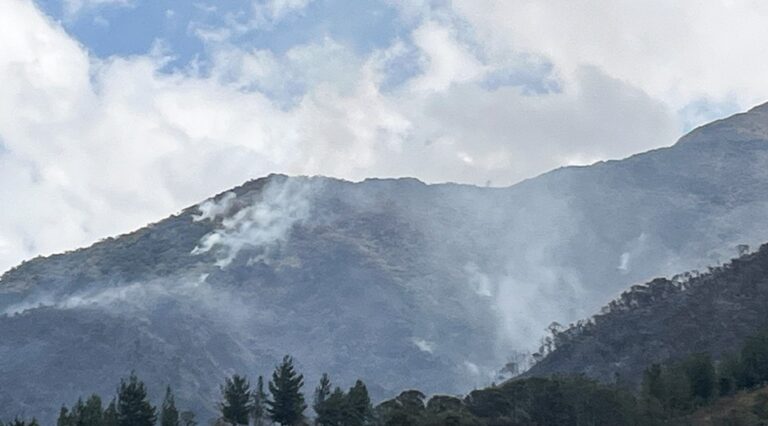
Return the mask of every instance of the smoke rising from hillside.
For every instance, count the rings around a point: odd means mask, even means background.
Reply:
[[[191,253],[195,255],[213,251],[217,259],[216,265],[222,268],[228,266],[245,247],[269,247],[285,239],[294,225],[302,223],[309,217],[312,197],[319,185],[315,182],[298,178],[281,181],[271,180],[257,199],[248,201],[246,205],[232,213],[236,198],[234,193],[226,193],[220,201],[208,200],[199,206],[200,214],[194,220],[220,220],[217,229],[203,237],[199,244]]]

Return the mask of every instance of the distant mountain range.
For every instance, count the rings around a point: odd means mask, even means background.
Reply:
[[[294,355],[311,388],[324,370],[345,386],[360,376],[377,399],[413,386],[428,392],[461,393],[496,380],[499,369],[535,347],[549,322],[567,323],[587,317],[630,285],[655,277],[716,264],[736,255],[736,245],[768,242],[768,106],[763,106],[695,130],[674,145],[621,160],[559,169],[504,189],[452,184],[428,185],[414,179],[371,179],[356,183],[320,177],[271,176],[251,181],[138,231],[63,254],[29,260],[0,277],[0,406],[4,415],[41,412],[47,425],[63,403],[90,392],[110,395],[119,379],[134,369],[158,396],[166,383],[176,388],[179,405],[196,410],[203,419],[213,414],[220,384],[227,373],[267,374],[285,353]]]

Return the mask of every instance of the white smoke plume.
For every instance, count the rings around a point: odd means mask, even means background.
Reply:
[[[261,198],[242,208],[230,216],[236,198],[234,193],[228,193],[218,202],[209,200],[199,206],[200,213],[194,220],[216,220],[221,218],[221,227],[203,237],[198,245],[191,253],[195,255],[213,251],[217,258],[216,265],[224,269],[234,260],[242,249],[248,247],[267,247],[285,239],[293,226],[306,220],[310,216],[312,193],[317,190],[317,184],[313,181],[297,178],[293,178],[278,182],[270,182],[263,190]]]
[[[154,311],[164,303],[184,304],[213,314],[213,316],[245,329],[245,324],[251,320],[269,321],[272,313],[264,309],[253,310],[240,298],[220,287],[214,286],[207,282],[208,273],[197,276],[192,276],[156,279],[144,282],[132,282],[106,286],[94,286],[78,292],[63,294],[51,292],[43,294],[33,294],[18,303],[8,306],[0,311],[0,316],[23,314],[27,311],[43,308],[52,308],[64,310],[77,309],[103,309],[114,314],[130,314],[132,318],[141,318],[146,314]]]

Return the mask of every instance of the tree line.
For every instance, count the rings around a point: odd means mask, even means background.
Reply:
[[[650,365],[638,389],[628,388],[620,383],[600,383],[582,376],[540,377],[513,380],[474,391],[465,396],[436,395],[428,398],[419,390],[408,390],[373,407],[365,384],[359,380],[346,391],[332,384],[327,374],[322,375],[313,397],[314,418],[310,421],[303,392],[304,378],[296,369],[292,358],[287,355],[276,368],[267,384],[259,377],[253,389],[245,376],[236,375],[226,378],[222,386],[217,425],[263,425],[374,426],[413,426],[590,425],[630,425],[645,426],[687,424],[688,417],[696,410],[711,404],[719,398],[768,385],[768,329],[746,340],[741,349],[714,362],[709,354],[694,354],[677,361]],[[134,374],[121,381],[116,397],[104,408],[98,395],[78,400],[70,409],[63,406],[56,426],[155,426],[195,426],[197,422],[190,411],[178,411],[171,388],[167,388],[161,405],[157,408],[150,403],[145,386]],[[768,424],[768,398],[761,398],[746,412],[727,414],[743,419],[743,423],[722,424]],[[16,419],[0,426],[37,426],[37,421]]]

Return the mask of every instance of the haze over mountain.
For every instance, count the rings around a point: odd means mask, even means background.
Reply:
[[[673,279],[658,278],[644,285],[634,286],[592,318],[589,323],[563,330],[556,334],[554,350],[524,374],[528,376],[545,376],[557,373],[562,374],[583,375],[606,382],[618,380],[636,385],[641,382],[643,373],[650,364],[678,361],[689,355],[705,353],[717,360],[743,346],[746,339],[757,334],[768,324],[768,313],[765,308],[768,303],[768,243],[755,252],[735,259],[725,265],[709,269],[707,273],[679,275]]]
[[[490,382],[504,364],[536,346],[550,321],[566,323],[589,315],[629,285],[656,276],[702,267],[734,256],[737,244],[759,244],[768,238],[768,105],[694,130],[673,146],[591,166],[562,168],[507,188],[487,188],[455,184],[427,185],[415,179],[371,179],[357,183],[319,177],[272,176],[251,181],[143,229],[72,252],[28,261],[2,275],[0,286],[0,405],[13,412],[41,413],[46,424],[75,395],[93,392],[109,395],[118,379],[133,369],[157,392],[167,383],[175,387],[180,404],[197,410],[203,418],[212,413],[222,378],[229,373],[267,374],[286,352],[295,356],[311,387],[324,370],[344,385],[361,376],[379,399],[412,386],[428,392],[461,393]]]

